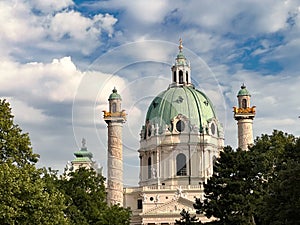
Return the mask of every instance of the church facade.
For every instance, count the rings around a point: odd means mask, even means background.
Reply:
[[[171,69],[171,81],[168,87],[154,98],[148,108],[145,120],[140,133],[140,146],[138,150],[140,162],[139,187],[123,187],[122,146],[122,125],[126,120],[126,115],[121,108],[122,99],[115,88],[109,98],[109,111],[104,111],[104,119],[108,126],[108,165],[107,184],[108,200],[109,204],[119,204],[125,207],[130,207],[133,214],[131,220],[131,225],[175,224],[175,220],[180,218],[180,213],[184,208],[192,214],[196,213],[193,207],[196,198],[203,198],[203,185],[213,173],[213,165],[224,145],[224,133],[222,125],[218,119],[211,100],[202,92],[196,89],[192,82],[191,75],[191,67],[183,52],[182,42],[180,40],[179,52]],[[250,107],[250,95],[244,84],[238,94],[238,107],[234,107],[234,117],[238,122],[238,131],[239,147],[246,150],[247,146],[253,142],[252,123],[255,113],[255,107]],[[199,216],[202,222],[209,221],[205,216]]]

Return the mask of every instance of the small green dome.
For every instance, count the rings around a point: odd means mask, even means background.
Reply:
[[[240,91],[238,92],[237,96],[251,96],[248,90],[247,90],[245,85],[243,84],[241,87]]]
[[[162,92],[156,97],[154,99],[150,105],[146,117],[146,124],[149,123],[153,125],[158,125],[161,129],[165,129],[166,125],[170,125],[173,118],[180,114],[186,117],[189,121],[191,126],[197,127],[201,130],[208,125],[208,124],[212,119],[216,119],[216,115],[212,104],[208,97],[203,93],[192,86],[173,86]]]
[[[117,89],[114,87],[115,88],[111,91],[114,93],[110,94],[108,101],[109,100],[119,99],[122,100],[121,96],[117,93]]]

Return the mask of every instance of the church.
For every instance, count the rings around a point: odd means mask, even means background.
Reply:
[[[219,121],[212,102],[205,94],[197,89],[192,82],[192,74],[190,62],[185,57],[181,40],[180,40],[179,51],[171,68],[170,81],[169,86],[155,97],[149,105],[144,122],[141,126],[140,137],[140,145],[138,152],[140,164],[139,169],[139,182],[137,187],[123,187],[122,129],[126,119],[126,112],[121,108],[122,98],[115,87],[108,99],[108,111],[103,110],[103,118],[107,125],[108,140],[107,163],[107,200],[110,205],[118,204],[124,207],[130,207],[132,211],[131,225],[152,225],[156,224],[163,225],[175,224],[175,220],[180,218],[180,212],[184,209],[189,211],[192,215],[196,214],[193,205],[196,197],[203,199],[203,185],[213,173],[213,165],[224,145],[224,132],[221,121]],[[255,106],[251,107],[250,101],[251,96],[244,83],[237,94],[238,106],[233,108],[233,118],[237,120],[238,134],[238,147],[246,151],[253,142],[252,126],[256,111]],[[83,161],[87,163],[92,163],[91,158],[86,149],[83,141],[83,148],[77,154],[73,166],[79,166],[75,163]],[[204,215],[197,215],[202,222],[210,221]],[[77,159],[82,156],[86,158]]]

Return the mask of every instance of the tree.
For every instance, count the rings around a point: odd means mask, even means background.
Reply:
[[[280,134],[282,140],[286,140],[283,148],[281,148],[279,156],[275,158],[274,162],[275,162],[272,168],[272,175],[268,180],[268,188],[266,193],[263,199],[263,206],[261,212],[261,220],[262,224],[275,224],[273,225],[285,224],[289,225],[294,224],[300,224],[300,152],[300,140],[295,138],[290,135],[284,134],[281,132],[279,132],[275,135],[279,136]]]
[[[129,224],[130,211],[121,207],[116,206],[108,207],[106,200],[106,194],[104,184],[104,177],[91,169],[86,169],[82,167],[75,171],[63,177],[60,181],[60,188],[65,194],[67,198],[68,202],[68,206],[65,212],[67,216],[72,222],[72,224],[88,225],[89,224],[101,225],[110,224],[118,225],[125,224],[125,225]]]
[[[64,198],[63,194],[56,189],[56,188],[46,191],[47,184],[40,178],[41,174],[33,165],[24,165],[23,167],[19,167],[9,162],[0,164],[0,196],[1,200],[0,205],[0,218],[1,224],[26,224],[39,225],[37,224],[53,225],[68,224],[67,220],[64,216],[63,210],[65,209]]]
[[[240,150],[234,151],[231,147],[227,146],[220,154],[220,156],[215,163],[213,176],[208,180],[207,184],[204,184],[204,188],[205,198],[203,206],[199,205],[201,200],[197,199],[195,206],[198,210],[203,210],[208,218],[212,217],[217,218],[220,224],[253,224],[253,218],[257,197],[255,187],[255,177],[252,173],[248,173],[253,169],[253,163],[248,152]]]
[[[128,209],[121,207],[118,205],[112,205],[106,209],[103,220],[103,224],[108,225],[129,225],[130,223],[131,211]]]
[[[64,216],[63,210],[65,209],[64,198],[63,194],[54,186],[49,186],[42,178],[43,175],[42,170],[36,169],[35,164],[38,159],[38,155],[33,153],[28,134],[23,134],[19,127],[13,123],[13,117],[8,103],[4,100],[0,100],[0,200],[0,218],[1,224],[29,224],[34,225],[43,224],[47,225],[62,224],[62,225],[69,224],[67,219]]]
[[[181,220],[175,220],[175,224],[178,225],[186,225],[199,224],[203,224],[198,220],[200,219],[196,218],[196,215],[192,216],[190,214],[188,210],[187,212],[184,208],[180,213],[180,215],[183,216],[179,219]]]
[[[241,151],[239,148],[236,152],[229,146],[224,148],[216,162],[213,175],[204,185],[205,201],[196,200],[195,207],[199,213],[203,212],[208,218],[213,217],[217,220],[208,224],[261,224],[265,225],[270,224],[298,224],[300,221],[299,215],[300,207],[300,177],[299,173],[300,151],[300,141],[292,135],[275,130],[271,135],[263,135],[255,140],[255,144],[247,151]]]
[[[9,103],[4,100],[0,100],[0,162],[3,163],[9,160],[15,163],[20,166],[30,163],[36,163],[38,160],[38,155],[33,153],[28,133],[22,133],[22,131],[18,125],[15,125],[13,120],[14,116],[11,113],[11,109]]]

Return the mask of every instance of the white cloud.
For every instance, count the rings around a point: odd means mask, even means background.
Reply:
[[[56,41],[64,38],[77,40],[82,41],[90,40],[96,43],[103,28],[111,36],[113,33],[113,26],[118,20],[112,16],[108,14],[103,15],[99,14],[95,15],[92,19],[82,16],[79,12],[73,11],[66,11],[68,12],[63,12],[55,14],[53,18],[51,19],[51,23],[48,31],[50,36]]]
[[[45,30],[41,26],[39,19],[30,12],[28,5],[21,2],[17,4],[12,4],[7,1],[0,1],[0,26],[1,34],[0,32],[1,43],[5,44],[9,43],[12,48],[11,43],[20,42],[30,42],[28,41],[34,42],[38,40],[44,36],[43,31]]]
[[[70,57],[66,57],[59,59],[55,59],[49,64],[33,62],[25,64],[21,64],[9,61],[0,61],[0,68],[0,83],[5,84],[0,91],[6,95],[10,94],[12,97],[16,97],[20,99],[39,99],[44,98],[48,100],[60,102],[61,101],[72,100],[76,89],[80,82],[82,77],[82,73],[76,69],[76,68]]]
[[[42,12],[46,13],[50,13],[61,10],[74,5],[74,2],[71,0],[32,0],[31,3],[33,6],[35,8],[42,11]]]
[[[18,121],[22,121],[23,125],[24,123],[34,125],[32,124],[38,125],[36,124],[46,123],[46,121],[50,119],[50,118],[43,114],[42,110],[34,108],[34,107],[28,105],[27,102],[12,98],[8,97],[9,98],[6,98],[10,104],[10,105],[12,109],[12,114],[16,117]]]
[[[46,50],[52,52],[77,52],[85,54],[90,54],[96,48],[101,45],[101,35],[106,32],[109,37],[112,37],[114,32],[114,26],[118,20],[113,15],[107,14],[97,14],[90,18],[85,16],[78,12],[67,8],[73,5],[72,0],[58,1],[43,0],[27,1],[19,1],[14,4],[10,0],[0,1],[0,40],[1,38],[0,46],[2,50],[0,54],[3,58],[13,55],[24,55],[32,57],[37,51],[40,55],[42,50]],[[37,10],[40,10],[44,13],[36,13]],[[34,52],[31,56],[29,52]]]

